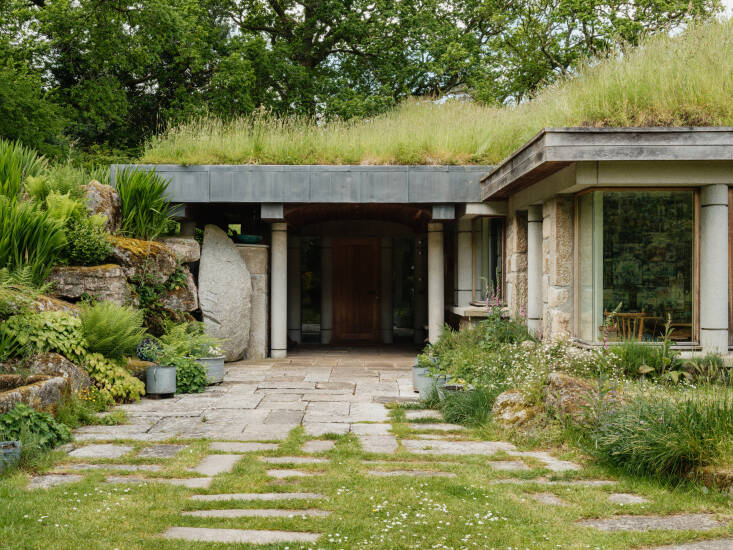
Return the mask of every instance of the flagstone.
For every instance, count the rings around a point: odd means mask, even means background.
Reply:
[[[567,506],[566,502],[558,497],[552,493],[534,493],[529,495],[529,497],[543,504],[551,505],[556,506]]]
[[[370,475],[380,477],[395,477],[399,476],[420,477],[433,477],[454,478],[458,477],[455,473],[423,470],[393,470],[389,471],[375,470],[370,470],[366,472]]]
[[[359,439],[362,447],[365,452],[376,453],[391,453],[395,451],[398,445],[396,437],[392,435],[380,436],[373,436],[360,436]]]
[[[32,477],[26,488],[32,490],[49,488],[65,484],[79,482],[83,480],[83,476],[74,474],[48,474]]]
[[[265,544],[289,542],[316,542],[321,535],[314,533],[270,530],[251,530],[184,527],[171,527],[164,532],[162,536],[168,539],[179,539],[198,542]]]
[[[311,509],[294,510],[290,509],[220,509],[216,510],[205,510],[182,512],[182,516],[225,518],[258,517],[294,518],[301,517],[325,517],[331,514],[330,511]]]
[[[316,464],[327,463],[330,461],[324,458],[308,457],[278,456],[280,457],[260,457],[261,461],[271,464]]]
[[[209,488],[213,480],[211,477],[189,478],[150,478],[127,476],[106,476],[106,483],[127,484],[135,484],[156,483],[172,485],[195,489]]]
[[[455,424],[443,423],[411,423],[407,426],[413,430],[423,430],[446,431],[464,431],[467,429],[463,426]]]
[[[273,451],[278,449],[280,445],[273,443],[245,442],[213,442],[208,446],[211,450],[227,452],[242,453],[252,452]]]
[[[519,461],[489,461],[488,464],[491,468],[498,470],[509,471],[526,471],[531,469],[523,462]]]
[[[95,470],[103,470],[136,471],[159,471],[163,469],[163,466],[150,464],[92,464],[83,463],[79,464],[75,464],[61,465],[60,468],[66,470],[80,471]]]
[[[326,498],[323,494],[306,492],[291,492],[289,493],[243,493],[221,494],[194,495],[189,499],[200,501],[218,501],[241,500],[276,501],[296,499],[303,499],[314,500]]]
[[[318,474],[317,473],[298,470],[292,469],[271,469],[266,471],[268,476],[277,479],[282,479],[294,477],[311,477]]]
[[[645,498],[637,495],[626,493],[614,493],[609,495],[608,499],[610,502],[622,505],[631,504],[640,504],[650,502]]]
[[[726,525],[707,514],[678,514],[667,516],[638,516],[634,515],[616,516],[610,518],[585,520],[577,522],[578,525],[589,527],[605,531],[638,531],[661,530],[694,530],[701,531],[710,530]]]
[[[676,545],[660,547],[656,547],[652,550],[731,550],[733,547],[733,538],[727,538],[725,539],[716,539],[697,542],[693,542]]]
[[[187,447],[186,445],[161,444],[162,445],[154,445],[145,447],[138,452],[138,457],[151,458],[171,458]]]
[[[319,440],[312,440],[304,443],[302,447],[303,452],[308,453],[314,453],[325,452],[331,450],[335,445],[335,441]]]
[[[272,410],[264,421],[264,424],[280,424],[291,425],[300,423],[304,415],[303,411],[297,410]]]
[[[351,432],[360,435],[390,435],[391,424],[370,424],[356,423],[351,425]]]
[[[405,411],[405,415],[408,420],[423,419],[431,419],[442,420],[443,418],[442,414],[440,411],[428,409],[423,410],[409,410]]]
[[[190,469],[190,471],[209,476],[213,476],[222,473],[231,472],[237,462],[243,458],[239,454],[216,454],[207,456],[206,456],[198,466]]]
[[[618,482],[611,480],[550,480],[546,478],[518,479],[520,478],[509,478],[505,479],[496,479],[488,481],[488,484],[494,485],[501,484],[527,484],[550,485],[564,485],[573,486],[600,487],[614,485]]]
[[[403,440],[402,443],[410,452],[418,454],[431,454],[442,455],[446,454],[459,455],[469,455],[473,454],[484,455],[492,455],[500,451],[507,451],[514,450],[515,446],[512,443],[492,441],[447,441]]]
[[[580,466],[572,462],[558,459],[543,451],[509,451],[508,454],[512,456],[523,457],[529,457],[534,458],[545,463],[546,468],[556,472],[571,471],[579,470]]]
[[[350,428],[350,424],[341,422],[308,422],[303,424],[303,426],[307,435],[316,437],[330,433],[337,434],[345,434],[349,432]]]
[[[69,453],[69,456],[77,458],[119,458],[127,454],[133,450],[132,446],[125,445],[105,444],[93,444],[77,448]]]

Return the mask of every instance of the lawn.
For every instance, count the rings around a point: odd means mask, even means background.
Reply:
[[[319,123],[300,118],[275,118],[265,114],[227,121],[206,117],[172,127],[149,141],[140,160],[145,163],[224,164],[497,164],[544,127],[588,126],[733,126],[733,22],[728,21],[694,25],[678,36],[657,35],[638,48],[616,53],[601,61],[591,61],[564,82],[542,89],[535,98],[517,106],[491,106],[460,100],[437,102],[427,99],[413,99],[382,115],[365,119]]]

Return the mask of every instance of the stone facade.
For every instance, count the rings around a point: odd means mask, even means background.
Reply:
[[[573,201],[572,197],[558,196],[543,203],[543,282],[542,286],[543,308],[542,330],[544,337],[551,339],[569,339],[572,335],[573,297]]]
[[[506,222],[506,285],[504,292],[504,298],[512,314],[519,314],[525,310],[527,302],[527,212],[517,211],[507,217]]]
[[[268,335],[269,329],[268,270],[269,260],[268,247],[264,245],[237,245],[238,250],[250,273],[252,288],[250,335],[249,345],[246,352],[246,359],[261,359],[268,356]]]

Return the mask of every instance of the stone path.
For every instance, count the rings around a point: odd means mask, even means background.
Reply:
[[[709,515],[703,514],[680,514],[669,516],[614,516],[613,518],[578,521],[579,525],[606,531],[645,531],[657,529],[672,530],[696,530],[701,531],[714,529],[725,525]]]

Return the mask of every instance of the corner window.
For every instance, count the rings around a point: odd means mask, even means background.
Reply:
[[[503,290],[503,265],[504,243],[504,220],[500,218],[481,217],[473,220],[472,225],[473,247],[474,252],[473,263],[473,298],[475,302],[484,302],[492,293],[501,294]]]
[[[694,191],[598,191],[580,195],[577,199],[577,312],[576,336],[585,341],[599,341],[601,328],[607,315],[618,307],[618,314],[609,334],[612,339],[631,339],[645,341],[658,341],[662,336],[667,318],[671,318],[673,339],[679,342],[689,342],[695,340],[695,265],[696,250],[695,225],[696,197]]]

